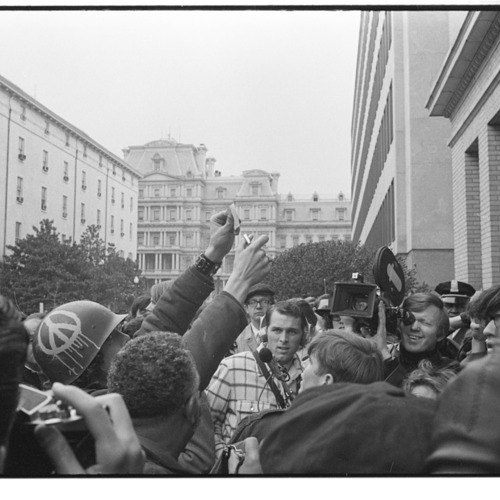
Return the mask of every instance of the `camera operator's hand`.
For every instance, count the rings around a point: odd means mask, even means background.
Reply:
[[[262,235],[254,240],[253,238],[249,245],[242,236],[237,246],[233,270],[224,288],[224,290],[242,303],[243,303],[246,297],[248,290],[251,286],[260,282],[266,277],[271,268],[271,261],[267,256],[263,247],[269,240],[268,236]]]
[[[377,347],[382,354],[384,360],[390,358],[391,355],[387,347],[387,341],[386,320],[385,307],[384,302],[380,299],[378,306],[378,314],[379,320],[376,334],[370,339],[374,342]]]
[[[62,433],[54,426],[40,424],[35,429],[35,436],[42,447],[54,463],[56,473],[68,475],[85,474],[142,474],[144,465],[144,454],[135,432],[127,409],[121,396],[117,394],[108,394],[94,398],[82,390],[74,386],[66,386],[55,382],[52,389],[55,398],[73,407],[84,419],[87,427],[95,440],[96,459],[97,463],[85,470],[80,464]]]
[[[260,462],[259,445],[258,439],[254,437],[250,437],[243,440],[244,448],[244,458],[240,459],[240,452],[237,454],[233,452],[230,455],[228,463],[228,473],[231,475],[261,475],[263,472]]]
[[[207,258],[213,262],[220,263],[224,257],[231,249],[234,243],[235,238],[234,227],[234,219],[230,209],[228,209],[217,214],[213,217],[227,217],[225,224],[217,228],[215,232],[211,235],[208,246],[204,253]]]

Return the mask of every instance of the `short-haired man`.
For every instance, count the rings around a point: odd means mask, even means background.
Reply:
[[[395,386],[401,387],[404,380],[409,373],[418,368],[419,362],[423,359],[428,359],[434,367],[439,368],[449,367],[458,371],[459,363],[441,355],[438,349],[438,342],[447,336],[449,329],[449,318],[442,301],[435,293],[415,293],[404,300],[402,308],[413,315],[413,322],[401,325],[401,341],[395,357],[391,357],[387,350],[382,347],[382,351],[385,359],[385,380]]]
[[[313,387],[342,383],[369,384],[383,380],[384,368],[382,355],[374,343],[358,335],[341,330],[330,330],[319,334],[311,341],[307,349],[309,361],[302,374],[302,382],[299,390],[300,394]],[[258,414],[251,415],[242,421],[234,433],[230,443],[239,442],[249,437],[255,437],[260,442],[265,438],[275,421],[288,411],[275,409],[264,411]]]
[[[235,354],[239,352],[254,351],[262,343],[264,331],[265,323],[264,324],[266,314],[270,307],[274,304],[275,292],[270,286],[264,283],[258,283],[250,288],[246,297],[244,307],[249,319],[249,323],[238,337],[230,353]]]
[[[178,334],[163,332],[155,332],[137,338],[127,343],[114,359],[108,375],[108,387],[110,391],[118,393],[123,397],[132,419],[135,430],[146,456],[144,474],[185,474],[189,472],[179,464],[178,459],[197,428],[200,416],[199,385],[199,377],[192,354],[182,346],[182,339]]]
[[[253,413],[280,406],[280,397],[285,401],[298,393],[303,367],[296,353],[306,340],[307,323],[299,306],[291,301],[282,301],[272,306],[267,312],[266,317],[267,347],[271,352],[279,369],[288,372],[288,381],[281,380],[273,374],[272,369],[267,368],[269,375],[265,376],[259,365],[256,351],[238,353],[222,360],[207,389],[207,396],[214,422],[216,449],[216,454],[220,454],[230,439],[239,422],[245,417]],[[274,390],[279,391],[276,396]]]

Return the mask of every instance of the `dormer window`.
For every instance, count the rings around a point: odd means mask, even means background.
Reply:
[[[254,196],[259,196],[260,194],[260,190],[261,184],[259,183],[252,183],[251,186],[251,195]]]
[[[154,172],[155,171],[159,171],[163,169],[164,163],[165,160],[157,153],[153,156],[152,160],[152,164]]]
[[[293,202],[293,197],[292,193],[289,193],[287,196],[287,201],[291,202],[292,200]]]
[[[313,196],[313,202],[318,202],[319,200],[319,195],[316,193],[314,193]]]
[[[338,198],[339,201],[343,201],[344,199],[344,195],[341,191],[341,193],[339,193]]]

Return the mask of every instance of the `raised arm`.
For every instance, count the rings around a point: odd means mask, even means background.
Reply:
[[[210,381],[224,355],[238,336],[248,323],[246,315],[242,305],[249,289],[253,285],[263,280],[270,270],[271,264],[263,248],[268,240],[268,236],[260,236],[248,245],[242,237],[239,243],[236,252],[233,271],[222,293],[217,296],[201,313],[190,330],[183,338],[183,343],[191,352],[195,360],[200,377],[200,390],[205,389]]]

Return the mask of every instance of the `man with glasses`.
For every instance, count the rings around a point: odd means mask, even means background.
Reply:
[[[264,283],[259,283],[250,288],[245,300],[245,309],[250,321],[246,328],[242,332],[236,340],[230,354],[235,354],[240,352],[253,351],[263,342],[263,338],[265,334],[265,317],[268,310],[274,303],[275,292],[270,286]]]

